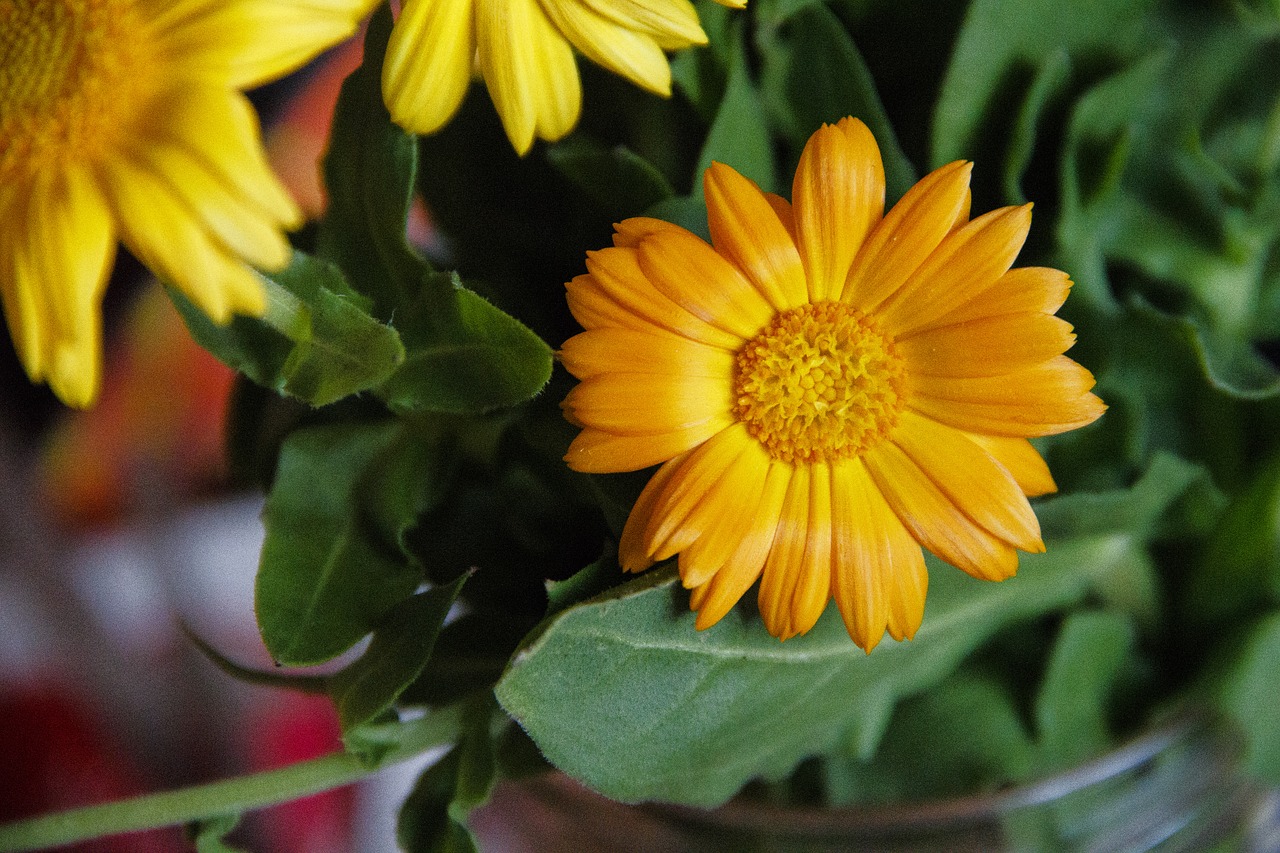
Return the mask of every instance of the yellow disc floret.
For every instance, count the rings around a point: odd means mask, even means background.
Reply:
[[[774,458],[793,463],[825,461],[854,457],[873,446],[892,429],[903,406],[904,367],[890,339],[882,333],[872,319],[842,303],[828,301],[805,305],[782,313],[738,351],[735,369],[736,415]]]
[[[59,169],[65,161],[85,162],[107,148],[127,126],[143,98],[148,75],[141,73],[139,52],[146,50],[132,0],[0,0],[0,185],[50,169]]]

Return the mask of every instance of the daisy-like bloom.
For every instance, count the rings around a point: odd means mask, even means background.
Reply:
[[[16,348],[31,379],[46,382],[70,405],[87,406],[96,397],[101,373],[101,300],[118,241],[220,323],[235,313],[260,314],[265,310],[265,289],[252,268],[277,269],[287,264],[290,250],[283,231],[299,225],[300,213],[265,163],[255,113],[241,91],[292,71],[321,50],[351,34],[374,0],[0,0],[0,296]]]
[[[567,134],[577,122],[582,101],[574,49],[598,64],[648,90],[664,96],[670,95],[671,73],[665,52],[708,42],[690,0],[406,0],[392,32],[383,68],[384,98],[394,121],[411,132],[425,135],[440,129],[456,113],[469,87],[474,67],[478,67],[513,147],[523,155],[535,139],[556,140]],[[747,0],[716,0],[723,5],[741,8]]]
[[[1062,354],[1075,342],[1070,325],[1054,316],[1071,286],[1066,273],[1046,268],[1010,268],[1030,229],[1030,206],[1001,208],[970,221],[969,163],[954,162],[926,176],[884,215],[884,177],[878,146],[862,122],[847,119],[814,133],[800,159],[789,204],[719,163],[707,170],[704,182],[712,244],[665,221],[640,218],[618,224],[614,247],[588,254],[587,272],[567,284],[570,308],[586,330],[563,344],[562,362],[581,381],[563,403],[570,420],[582,428],[565,457],[572,468],[587,472],[622,472],[662,464],[643,490],[624,529],[619,548],[622,565],[633,572],[675,555],[701,630],[714,624],[759,580],[759,611],[768,630],[782,640],[810,629],[833,597],[853,641],[869,652],[887,632],[895,639],[911,638],[921,622],[928,579],[921,546],[978,578],[1000,580],[1015,574],[1019,551],[1043,551],[1038,522],[1026,498],[1055,490],[1050,472],[1028,439],[1090,424],[1104,411],[1088,371]]]

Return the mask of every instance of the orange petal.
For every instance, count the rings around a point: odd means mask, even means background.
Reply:
[[[1040,313],[1021,313],[982,318],[957,324],[935,327],[896,342],[897,353],[907,362],[909,373],[939,377],[978,377],[1002,375],[1030,368],[1064,353],[1075,343],[1071,324],[1054,316]]]
[[[690,454],[687,452],[666,462],[651,478],[637,499],[626,521],[619,542],[619,562],[625,571],[638,572],[650,567],[653,562],[643,534],[652,521],[659,497],[676,474],[682,469]]]
[[[911,188],[871,231],[855,258],[844,285],[841,299],[869,314],[899,288],[939,245],[951,230],[958,217],[966,210],[971,163],[956,161],[929,174]]]
[[[926,328],[935,320],[993,285],[1011,267],[1026,238],[1031,222],[1030,204],[994,211],[976,219],[947,236],[938,247],[898,290],[886,299],[877,310],[886,331],[897,337],[904,337],[919,329]]]
[[[899,519],[917,541],[940,558],[980,579],[1001,580],[1016,573],[1018,557],[1015,548],[987,531],[967,517],[909,457],[893,443],[886,441],[864,454],[862,458],[876,486]]]
[[[872,134],[861,121],[847,117],[834,126],[825,125],[811,136],[802,153],[793,182],[792,198],[796,224],[797,243],[807,276],[810,300],[814,302],[838,298],[854,258],[872,227],[882,218],[885,199],[885,181],[880,152]]]
[[[891,439],[967,517],[998,537],[1024,551],[1042,552],[1044,548],[1037,519],[1024,494],[1007,470],[963,433],[911,412],[903,412]]]
[[[632,217],[614,225],[615,232],[613,240],[615,246],[629,247],[633,248],[637,247],[643,238],[654,233],[669,231],[687,231],[682,227],[666,221],[650,217]]]
[[[736,482],[728,483],[723,491],[735,504],[730,512],[723,507],[715,516],[706,533],[680,553],[679,566],[684,585],[688,588],[701,587],[722,571],[739,578],[745,572],[753,577],[758,576],[774,537],[786,482],[775,469],[779,465],[762,452],[749,451],[741,456],[729,474],[737,474]]]
[[[700,238],[687,231],[662,231],[647,236],[638,247],[639,266],[657,290],[703,321],[743,340],[750,338],[775,315],[774,310],[737,269]]]
[[[921,549],[887,504],[860,460],[845,460],[835,466],[832,479],[832,591],[851,639],[868,653],[881,641],[887,627],[895,639],[913,636],[922,619],[928,579]]]
[[[716,250],[738,268],[776,311],[788,310],[808,302],[808,291],[803,266],[791,234],[759,187],[728,166],[713,162],[704,175],[704,187],[710,233]]]
[[[1106,410],[1105,404],[1089,391],[1096,382],[1090,372],[1066,356],[1058,356],[1035,367],[1001,376],[969,378],[941,378],[924,375],[911,376],[909,407],[939,422],[965,431],[1024,438],[1061,433],[1092,423]]]
[[[585,426],[620,435],[649,435],[680,430],[720,417],[728,417],[733,405],[732,388],[720,378],[675,374],[610,373],[593,376],[583,380],[566,395],[564,405],[572,410],[574,418]]]
[[[733,419],[727,416],[712,418],[706,421],[679,429],[654,434],[636,435],[621,435],[585,428],[571,443],[563,459],[572,470],[588,473],[615,473],[639,470],[665,462],[699,445],[733,423]],[[577,419],[570,417],[571,423]]]
[[[1066,273],[1052,268],[1025,267],[1011,269],[986,289],[973,295],[969,299],[939,317],[930,325],[935,326],[955,324],[991,317],[1028,312],[1054,314],[1064,303],[1072,283]]]
[[[1056,492],[1057,488],[1048,466],[1037,450],[1027,439],[974,433],[967,433],[968,437],[989,453],[1008,470],[1028,498]]]
[[[672,334],[657,334],[625,328],[598,328],[576,335],[565,342],[559,354],[560,360],[573,376],[583,379],[600,374],[623,372],[697,376],[722,379],[727,388],[732,382],[734,355],[724,349],[703,344]]]

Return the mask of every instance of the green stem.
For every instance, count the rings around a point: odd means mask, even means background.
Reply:
[[[412,758],[434,747],[453,742],[458,729],[460,713],[457,708],[446,708],[414,721],[393,726],[395,745],[373,767],[351,753],[337,753],[275,769],[196,786],[50,814],[0,826],[0,853],[14,853],[60,846],[96,837],[192,823],[199,820],[239,814],[354,783],[386,767]]]

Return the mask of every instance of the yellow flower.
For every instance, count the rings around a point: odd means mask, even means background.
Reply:
[[[1089,372],[1063,354],[1075,340],[1070,326],[1054,315],[1071,285],[1066,273],[1046,268],[1010,268],[1030,229],[1030,206],[1002,208],[970,221],[969,163],[955,162],[927,175],[884,215],[884,177],[878,146],[862,122],[849,118],[815,132],[800,159],[789,204],[719,163],[707,170],[704,182],[712,244],[666,222],[641,218],[618,224],[614,247],[587,254],[587,272],[567,284],[570,308],[586,330],[563,344],[562,362],[581,382],[564,401],[567,417],[582,429],[565,458],[573,469],[589,472],[628,472],[661,463],[628,518],[619,547],[622,566],[633,572],[675,555],[701,630],[718,622],[758,579],[760,611],[768,631],[783,639],[809,630],[834,597],[852,640],[869,652],[883,637],[912,638],[922,619],[927,579],[921,546],[978,578],[1000,580],[1016,573],[1018,551],[1043,551],[1039,525],[1026,498],[1056,489],[1047,467],[1027,438],[1069,430],[1093,422],[1104,410]]]
[[[556,140],[567,134],[578,121],[582,96],[573,48],[594,62],[652,92],[669,96],[672,76],[664,51],[705,44],[707,40],[690,0],[407,0],[393,29],[383,69],[383,94],[394,121],[413,133],[428,134],[440,129],[458,111],[471,81],[473,67],[477,65],[514,149],[524,155],[535,139]],[[742,8],[746,0],[717,0],[724,5]]]
[[[265,309],[264,287],[250,265],[273,270],[287,264],[290,250],[282,230],[297,226],[301,214],[267,167],[255,114],[240,90],[277,78],[350,33],[375,0],[80,0],[0,0],[0,294],[15,346],[31,379],[48,382],[66,403],[85,407],[96,398],[101,372],[101,298],[119,239],[158,275],[177,286],[216,321],[225,322],[234,313],[259,314]]]

